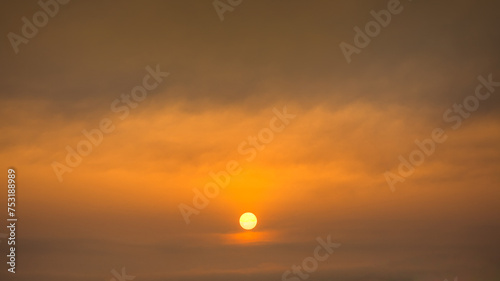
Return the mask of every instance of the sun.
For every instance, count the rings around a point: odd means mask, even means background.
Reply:
[[[254,214],[250,212],[245,212],[247,213],[242,214],[239,221],[242,228],[246,230],[250,230],[254,228],[257,224],[257,218]]]

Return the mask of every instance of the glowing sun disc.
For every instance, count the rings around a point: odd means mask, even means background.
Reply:
[[[247,212],[243,214],[242,214],[239,221],[242,228],[246,230],[250,230],[254,228],[257,224],[257,218],[253,213]]]

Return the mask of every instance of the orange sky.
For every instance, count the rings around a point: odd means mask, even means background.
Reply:
[[[370,21],[370,10],[386,8],[388,1],[243,2],[221,22],[210,1],[74,2],[62,7],[57,16],[15,54],[7,38],[3,42],[1,80],[2,110],[0,158],[3,169],[16,168],[18,179],[18,272],[14,277],[1,270],[1,280],[111,280],[113,268],[118,271],[123,267],[138,280],[281,280],[283,272],[312,254],[318,237],[328,237],[342,245],[313,273],[312,280],[453,280],[498,280],[500,158],[499,88],[455,131],[443,118],[444,111],[474,93],[480,75],[500,81],[498,46],[498,5],[492,1],[467,1],[444,4],[402,1],[405,8],[349,65],[337,45],[342,41],[352,41],[353,27]],[[443,128],[449,138],[392,192],[383,173],[397,171],[399,154],[406,157],[416,148],[414,141],[429,138],[434,128]],[[54,161],[65,164],[66,146],[74,148],[85,138],[81,130],[94,130],[104,118],[109,118],[115,127],[72,172],[64,173],[60,182],[53,168]],[[230,160],[238,162],[242,172],[230,178],[230,183],[186,224],[178,204],[193,206],[193,189],[201,190],[212,180],[209,173],[223,171]],[[122,120],[110,107],[113,101],[143,82],[147,65],[171,73]],[[294,116],[251,161],[237,151],[240,144],[263,130],[283,107]],[[22,25],[20,17],[33,15],[38,9],[36,1],[1,4],[2,33],[19,32]],[[253,212],[259,219],[254,231],[244,232],[237,221],[243,212]],[[0,248],[4,254],[8,247],[2,238]],[[6,202],[6,192],[0,195],[0,202]],[[4,222],[7,214],[1,211],[0,218]]]

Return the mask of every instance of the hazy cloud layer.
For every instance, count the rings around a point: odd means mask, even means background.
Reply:
[[[111,270],[124,268],[138,280],[280,280],[283,272],[313,253],[317,238],[329,235],[341,245],[311,276],[315,280],[425,281],[430,280],[498,280],[498,258],[500,162],[500,87],[454,130],[453,123],[442,119],[445,111],[474,93],[480,75],[500,81],[499,4],[494,1],[401,1],[404,10],[348,64],[338,45],[343,41],[353,45],[354,26],[363,26],[372,19],[369,11],[387,8],[388,1],[244,1],[221,22],[210,1],[71,1],[15,54],[6,35],[10,32],[21,33],[22,17],[30,17],[40,9],[36,1],[0,3],[0,33],[5,35],[0,53],[1,116],[0,156],[2,168],[16,167],[19,179],[19,271],[15,280],[111,280]],[[209,172],[223,170],[230,159],[240,162],[243,171],[186,226],[178,208],[179,203],[192,204],[193,188],[201,189],[210,179]],[[415,141],[430,138],[434,128],[443,128],[448,138],[392,193],[383,175],[387,171],[397,172],[400,155],[407,157],[416,148]],[[98,128],[103,117],[111,119],[116,128],[71,172],[65,173],[60,183],[51,165],[55,162],[65,163],[67,145],[73,148],[84,138],[82,131]],[[171,74],[122,120],[111,109],[112,102],[141,83],[149,64]],[[268,126],[274,109],[284,109],[297,116],[251,162],[238,152],[238,145]],[[257,214],[260,223],[254,232],[241,233],[237,219],[245,210]],[[4,254],[8,245],[2,240],[0,248]],[[6,193],[0,193],[0,201],[6,202]]]

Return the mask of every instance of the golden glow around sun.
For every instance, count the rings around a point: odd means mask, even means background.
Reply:
[[[240,224],[242,228],[246,230],[250,230],[254,228],[257,224],[257,220],[256,216],[253,213],[247,212],[243,214],[242,214],[240,218]]]

